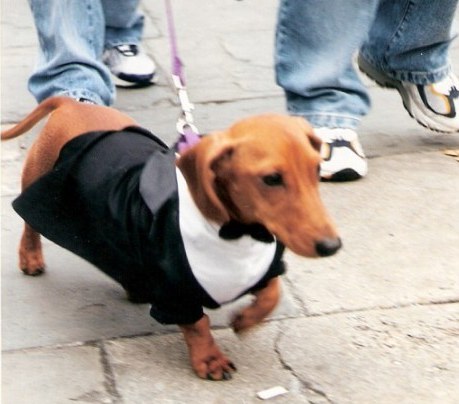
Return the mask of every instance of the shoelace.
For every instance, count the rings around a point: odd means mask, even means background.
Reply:
[[[459,91],[456,86],[453,85],[450,89],[449,97],[453,98],[453,99],[455,98],[459,98]]]
[[[133,44],[123,44],[121,45],[115,46],[115,47],[119,52],[125,56],[129,57],[131,56],[135,56],[139,53],[138,46]]]
[[[452,99],[454,99],[459,98],[459,83],[455,76],[451,74],[450,75],[446,77],[442,80],[439,82],[432,84],[432,85],[435,89],[437,91]]]

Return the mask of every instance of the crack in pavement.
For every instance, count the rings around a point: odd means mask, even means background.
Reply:
[[[297,316],[287,316],[283,318],[265,320],[268,322],[279,323],[279,325],[293,319],[321,317],[333,316],[343,314],[347,314],[377,311],[385,311],[396,310],[419,306],[433,306],[440,305],[459,304],[459,299],[447,299],[438,301],[424,302],[414,302],[398,305],[365,307],[353,309],[340,309],[323,312],[311,313],[307,312],[307,308],[305,308],[306,314],[302,314]],[[106,341],[111,341],[135,339],[141,337],[159,337],[174,334],[180,334],[181,331],[169,329],[162,331],[149,331],[110,337],[103,339],[90,339],[82,341],[75,341],[64,343],[48,344],[8,349],[3,349],[2,352],[24,352],[42,349],[58,349],[77,346],[98,346]],[[222,325],[217,326],[212,326],[212,330],[225,330],[232,327]],[[279,339],[283,336],[281,335]]]
[[[282,280],[286,288],[289,292],[295,304],[299,307],[301,312],[304,317],[307,317],[311,315],[305,303],[301,297],[292,281],[288,276],[284,276]]]
[[[393,304],[385,306],[382,305],[348,309],[339,309],[319,312],[313,313],[309,313],[304,317],[320,317],[337,315],[376,311],[386,311],[402,309],[419,306],[433,306],[442,305],[457,304],[459,303],[459,299],[455,298],[446,298],[448,299],[443,299],[427,301],[410,302],[397,304]]]
[[[327,393],[314,385],[313,382],[308,381],[301,378],[292,366],[291,367],[283,357],[280,346],[281,339],[285,336],[285,331],[281,328],[283,320],[280,320],[278,324],[278,333],[275,339],[274,344],[274,350],[281,365],[283,369],[287,370],[300,384],[305,389],[318,395],[324,399],[331,404],[337,404],[329,397],[328,397]]]
[[[109,355],[104,343],[103,341],[96,343],[96,347],[99,349],[100,355],[100,361],[103,369],[104,379],[104,385],[107,392],[111,398],[113,404],[121,404],[123,401],[121,396],[117,388],[115,376],[112,365],[110,361]]]

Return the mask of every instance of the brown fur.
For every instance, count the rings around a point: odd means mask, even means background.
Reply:
[[[302,256],[318,257],[317,243],[332,240],[336,245],[337,233],[320,199],[318,188],[318,176],[320,140],[314,135],[311,127],[301,118],[276,115],[263,115],[242,120],[225,131],[212,134],[184,153],[177,161],[178,168],[182,171],[198,208],[209,219],[221,224],[233,219],[246,223],[261,223],[291,250]],[[14,138],[30,129],[41,119],[50,114],[48,121],[29,151],[23,171],[22,184],[23,189],[52,168],[62,147],[71,139],[89,131],[104,130],[119,130],[137,123],[128,116],[112,108],[80,103],[65,97],[55,97],[42,102],[32,113],[16,126],[2,133],[2,140]],[[194,324],[179,325],[188,346],[192,366],[199,377],[217,380],[229,378],[235,367],[219,349],[211,334],[208,316],[204,316]],[[256,293],[253,303],[234,316],[232,324],[236,332],[243,331],[259,323],[275,308],[280,296],[279,278],[273,278],[265,288]],[[19,250],[19,266],[28,275],[40,275],[45,267],[39,235],[25,223]],[[281,176],[282,184],[268,185],[265,180],[267,176]]]

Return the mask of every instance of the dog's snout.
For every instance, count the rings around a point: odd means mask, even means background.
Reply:
[[[341,248],[342,244],[341,239],[338,237],[334,238],[326,238],[317,242],[316,243],[315,245],[316,251],[319,256],[324,257],[329,256],[334,254]]]

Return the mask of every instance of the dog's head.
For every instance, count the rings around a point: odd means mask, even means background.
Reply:
[[[312,257],[330,255],[337,251],[341,245],[334,226],[323,205],[319,193],[320,139],[315,136],[312,129],[304,119],[274,114],[251,117],[238,122],[227,130],[204,137],[200,143],[186,151],[176,163],[187,181],[191,193],[198,207],[206,217],[220,224],[233,220],[248,224],[259,223],[263,225],[291,250],[300,255]]]

